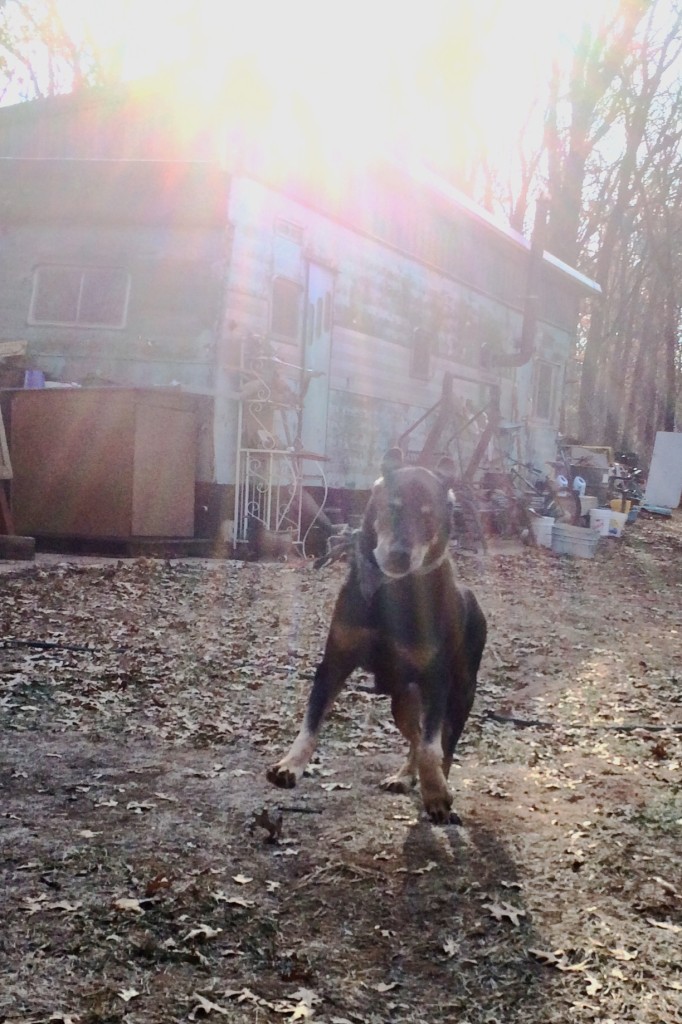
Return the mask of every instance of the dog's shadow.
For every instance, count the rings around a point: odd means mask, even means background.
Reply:
[[[506,1023],[532,1019],[546,1003],[553,980],[545,968],[534,960],[528,950],[542,947],[543,942],[525,906],[524,891],[515,862],[504,842],[486,823],[468,819],[464,827],[435,827],[424,818],[410,829],[403,846],[404,884],[395,913],[404,921],[413,922],[411,928],[429,934],[431,948],[435,950],[449,976],[448,991],[453,1000],[452,1009],[468,1006],[467,1019],[480,1019],[471,1008],[476,1005],[485,1020],[484,1006]]]

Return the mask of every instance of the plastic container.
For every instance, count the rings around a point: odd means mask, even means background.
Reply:
[[[610,508],[598,508],[590,510],[590,528],[599,532],[600,536],[613,537],[621,537],[628,514],[615,511]]]
[[[613,511],[626,513],[626,515],[630,512],[632,504],[631,500],[627,499],[625,500],[616,498],[611,500],[609,503],[610,507]]]
[[[566,554],[574,557],[593,558],[596,552],[601,534],[595,530],[583,527],[555,523],[552,532],[552,550],[557,554]]]
[[[587,516],[590,510],[597,507],[599,503],[597,497],[593,495],[580,496],[581,516]]]
[[[29,389],[45,388],[45,377],[43,371],[34,369],[25,370],[24,381],[24,388]]]
[[[533,516],[531,519],[531,528],[536,544],[543,547],[552,548],[552,534],[554,523],[553,517],[547,516]]]

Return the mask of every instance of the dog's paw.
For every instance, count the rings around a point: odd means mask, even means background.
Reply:
[[[290,789],[295,787],[297,783],[297,776],[295,772],[279,764],[276,764],[268,769],[266,773],[267,780],[279,788]]]
[[[461,824],[461,821],[455,812],[451,811],[452,803],[452,798],[447,791],[440,795],[424,800],[424,805],[427,815],[434,824],[446,825],[447,824]]]
[[[387,777],[380,782],[380,788],[386,792],[397,794],[409,794],[415,786],[417,780],[414,775],[399,773]]]

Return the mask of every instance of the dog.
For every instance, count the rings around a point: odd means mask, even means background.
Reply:
[[[352,671],[359,667],[374,675],[376,693],[390,696],[393,719],[410,746],[407,761],[398,773],[383,780],[382,787],[389,792],[408,793],[419,780],[424,808],[433,823],[459,823],[447,780],[456,746],[471,709],[487,632],[486,619],[471,589],[457,586],[448,548],[452,497],[448,479],[423,467],[403,465],[400,449],[392,449],[384,458],[381,477],[374,484],[357,539],[348,577],[337,598],[322,661],[317,668],[303,723],[288,753],[267,771],[268,781],[282,788],[295,787],[315,750],[322,723]]]

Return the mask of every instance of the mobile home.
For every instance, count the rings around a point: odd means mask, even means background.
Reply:
[[[179,527],[170,515],[120,515],[121,534],[208,533],[229,529],[243,542],[250,516],[275,529],[291,528],[300,541],[310,494],[312,508],[363,495],[372,484],[384,449],[398,442],[416,459],[429,439],[445,383],[451,385],[449,415],[436,444],[464,473],[494,407],[497,429],[486,436],[484,460],[513,457],[542,466],[554,453],[566,372],[582,299],[599,291],[595,284],[557,260],[493,218],[436,176],[387,161],[363,169],[330,167],[328,174],[271,167],[265,154],[233,153],[203,133],[179,141],[160,109],[126,94],[87,94],[0,109],[0,200],[4,227],[0,244],[0,341],[25,341],[24,380],[2,377],[15,457],[14,506],[22,529],[39,534],[98,533],[97,488],[81,489],[94,468],[92,450],[119,451],[132,505],[169,504],[192,499],[193,514]],[[94,389],[85,431],[92,457],[79,453],[83,431],[70,440],[68,484],[90,508],[87,520],[48,514],[58,440],[49,431],[55,415],[68,419],[84,389]],[[135,395],[134,410],[164,400],[168,426],[152,438],[149,430],[125,435],[119,425],[130,413],[107,413],[125,390]],[[21,438],[27,420],[34,424],[31,446]],[[37,374],[43,389],[19,387]],[[181,477],[186,481],[182,500],[172,482]],[[42,435],[45,466],[34,452]],[[168,409],[182,395],[175,421]],[[177,474],[180,450],[186,472]]]

